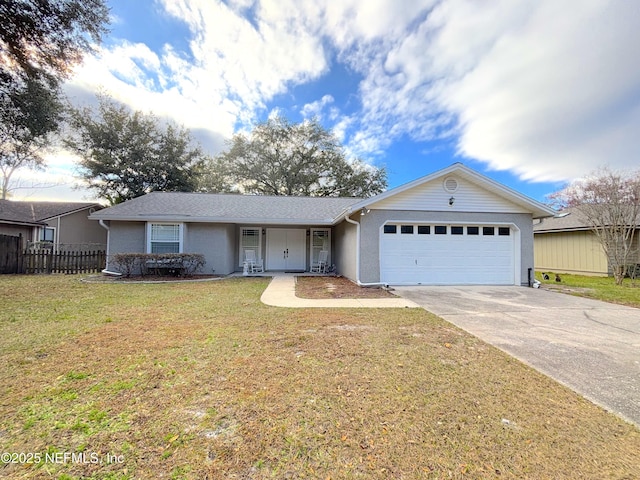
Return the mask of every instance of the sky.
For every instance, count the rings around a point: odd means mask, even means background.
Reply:
[[[349,156],[387,170],[390,189],[459,162],[540,202],[569,182],[604,166],[622,170],[637,169],[640,161],[640,2],[592,0],[340,0],[108,0],[112,19],[111,30],[95,55],[87,57],[64,88],[74,105],[95,104],[95,92],[103,91],[131,107],[184,125],[209,155],[220,153],[233,133],[251,131],[252,125],[279,113],[295,123],[315,116],[338,136]],[[59,149],[48,156],[48,170],[35,174],[35,183],[45,187],[15,189],[14,199],[92,201],[92,194],[78,187],[75,158]],[[22,171],[21,185],[29,186],[34,174]]]

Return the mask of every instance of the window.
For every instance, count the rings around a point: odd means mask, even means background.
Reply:
[[[435,234],[438,235],[446,235],[447,233],[447,226],[435,226]]]
[[[330,229],[311,229],[311,264],[318,263],[319,251],[325,251],[330,252]]]
[[[483,235],[487,236],[491,236],[495,235],[495,228],[493,227],[483,227]]]
[[[467,227],[467,235],[479,235],[479,227],[475,226],[471,226]]]
[[[509,236],[510,234],[510,228],[508,227],[499,227],[498,230],[498,235],[501,236]]]
[[[414,230],[414,226],[412,225],[402,225],[401,228],[401,234],[413,234]]]
[[[397,233],[397,226],[395,225],[384,225],[384,230],[383,230],[385,234],[393,234]]]
[[[44,227],[40,229],[40,234],[39,241],[42,242],[51,242],[51,243],[55,242],[55,229],[53,228],[48,227]]]
[[[454,235],[463,235],[464,229],[464,227],[460,226],[452,226],[451,229],[451,234]]]
[[[430,234],[430,226],[425,226],[422,225],[418,226],[418,233],[419,235],[426,234]]]
[[[148,249],[149,253],[181,253],[182,249],[182,224],[148,224],[149,234],[148,233],[149,243]]]
[[[245,250],[254,250],[256,259],[262,259],[261,250],[261,229],[253,227],[242,227],[240,234],[240,246],[239,250],[240,254],[239,263],[241,267],[245,259]]]

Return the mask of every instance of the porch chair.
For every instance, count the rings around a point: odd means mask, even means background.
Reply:
[[[248,273],[260,273],[264,272],[263,262],[261,258],[259,261],[256,257],[255,250],[246,249],[245,252],[245,262],[247,266]]]
[[[319,251],[317,262],[311,264],[310,271],[314,273],[326,273],[327,269],[328,255],[328,251]]]

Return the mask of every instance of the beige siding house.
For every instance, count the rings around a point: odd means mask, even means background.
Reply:
[[[89,215],[103,207],[99,204],[95,203],[61,202],[39,202],[0,200],[0,234],[15,236],[21,236],[25,247],[30,244],[42,242],[58,247],[65,246],[75,250],[83,248],[92,249],[104,249],[106,245],[106,230],[97,223],[89,220]]]
[[[547,218],[534,225],[534,254],[536,271],[541,272],[565,273],[598,276],[608,276],[610,272],[608,261],[599,241],[582,219],[576,209],[568,209],[551,218]],[[640,263],[640,258],[638,254],[638,233],[634,240],[636,255],[631,259],[631,263]]]
[[[207,258],[203,273],[227,274],[243,271],[243,260],[253,257],[263,263],[265,271],[306,272],[317,262],[321,251],[327,258],[332,270],[362,285],[456,285],[460,284],[527,285],[533,270],[533,220],[553,215],[551,209],[458,163],[447,168],[370,198],[324,198],[155,192],[94,213],[90,218],[101,222],[108,230],[108,271],[115,271],[118,267],[112,258],[118,253],[201,253]]]

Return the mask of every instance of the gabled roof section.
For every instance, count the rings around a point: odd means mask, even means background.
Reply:
[[[0,200],[0,222],[6,222],[36,225],[40,225],[49,219],[74,213],[85,209],[94,208],[102,208],[101,204],[93,203],[63,202],[36,202],[22,201]]]
[[[153,192],[94,213],[89,218],[96,220],[188,222],[236,223],[249,224],[332,225],[336,217],[361,198],[305,197],[191,193],[167,192]]]
[[[376,204],[382,205],[386,201],[418,187],[424,186],[437,180],[443,180],[451,176],[455,176],[499,197],[512,204],[522,211],[530,212],[534,218],[544,218],[553,216],[556,212],[549,207],[479,173],[458,162],[448,167],[372,197],[363,200],[351,206],[349,211],[354,212],[362,208],[376,208]],[[443,191],[447,197],[451,196],[456,197],[455,193],[450,195]],[[466,211],[455,208],[454,211]],[[443,210],[447,209],[443,205]]]

